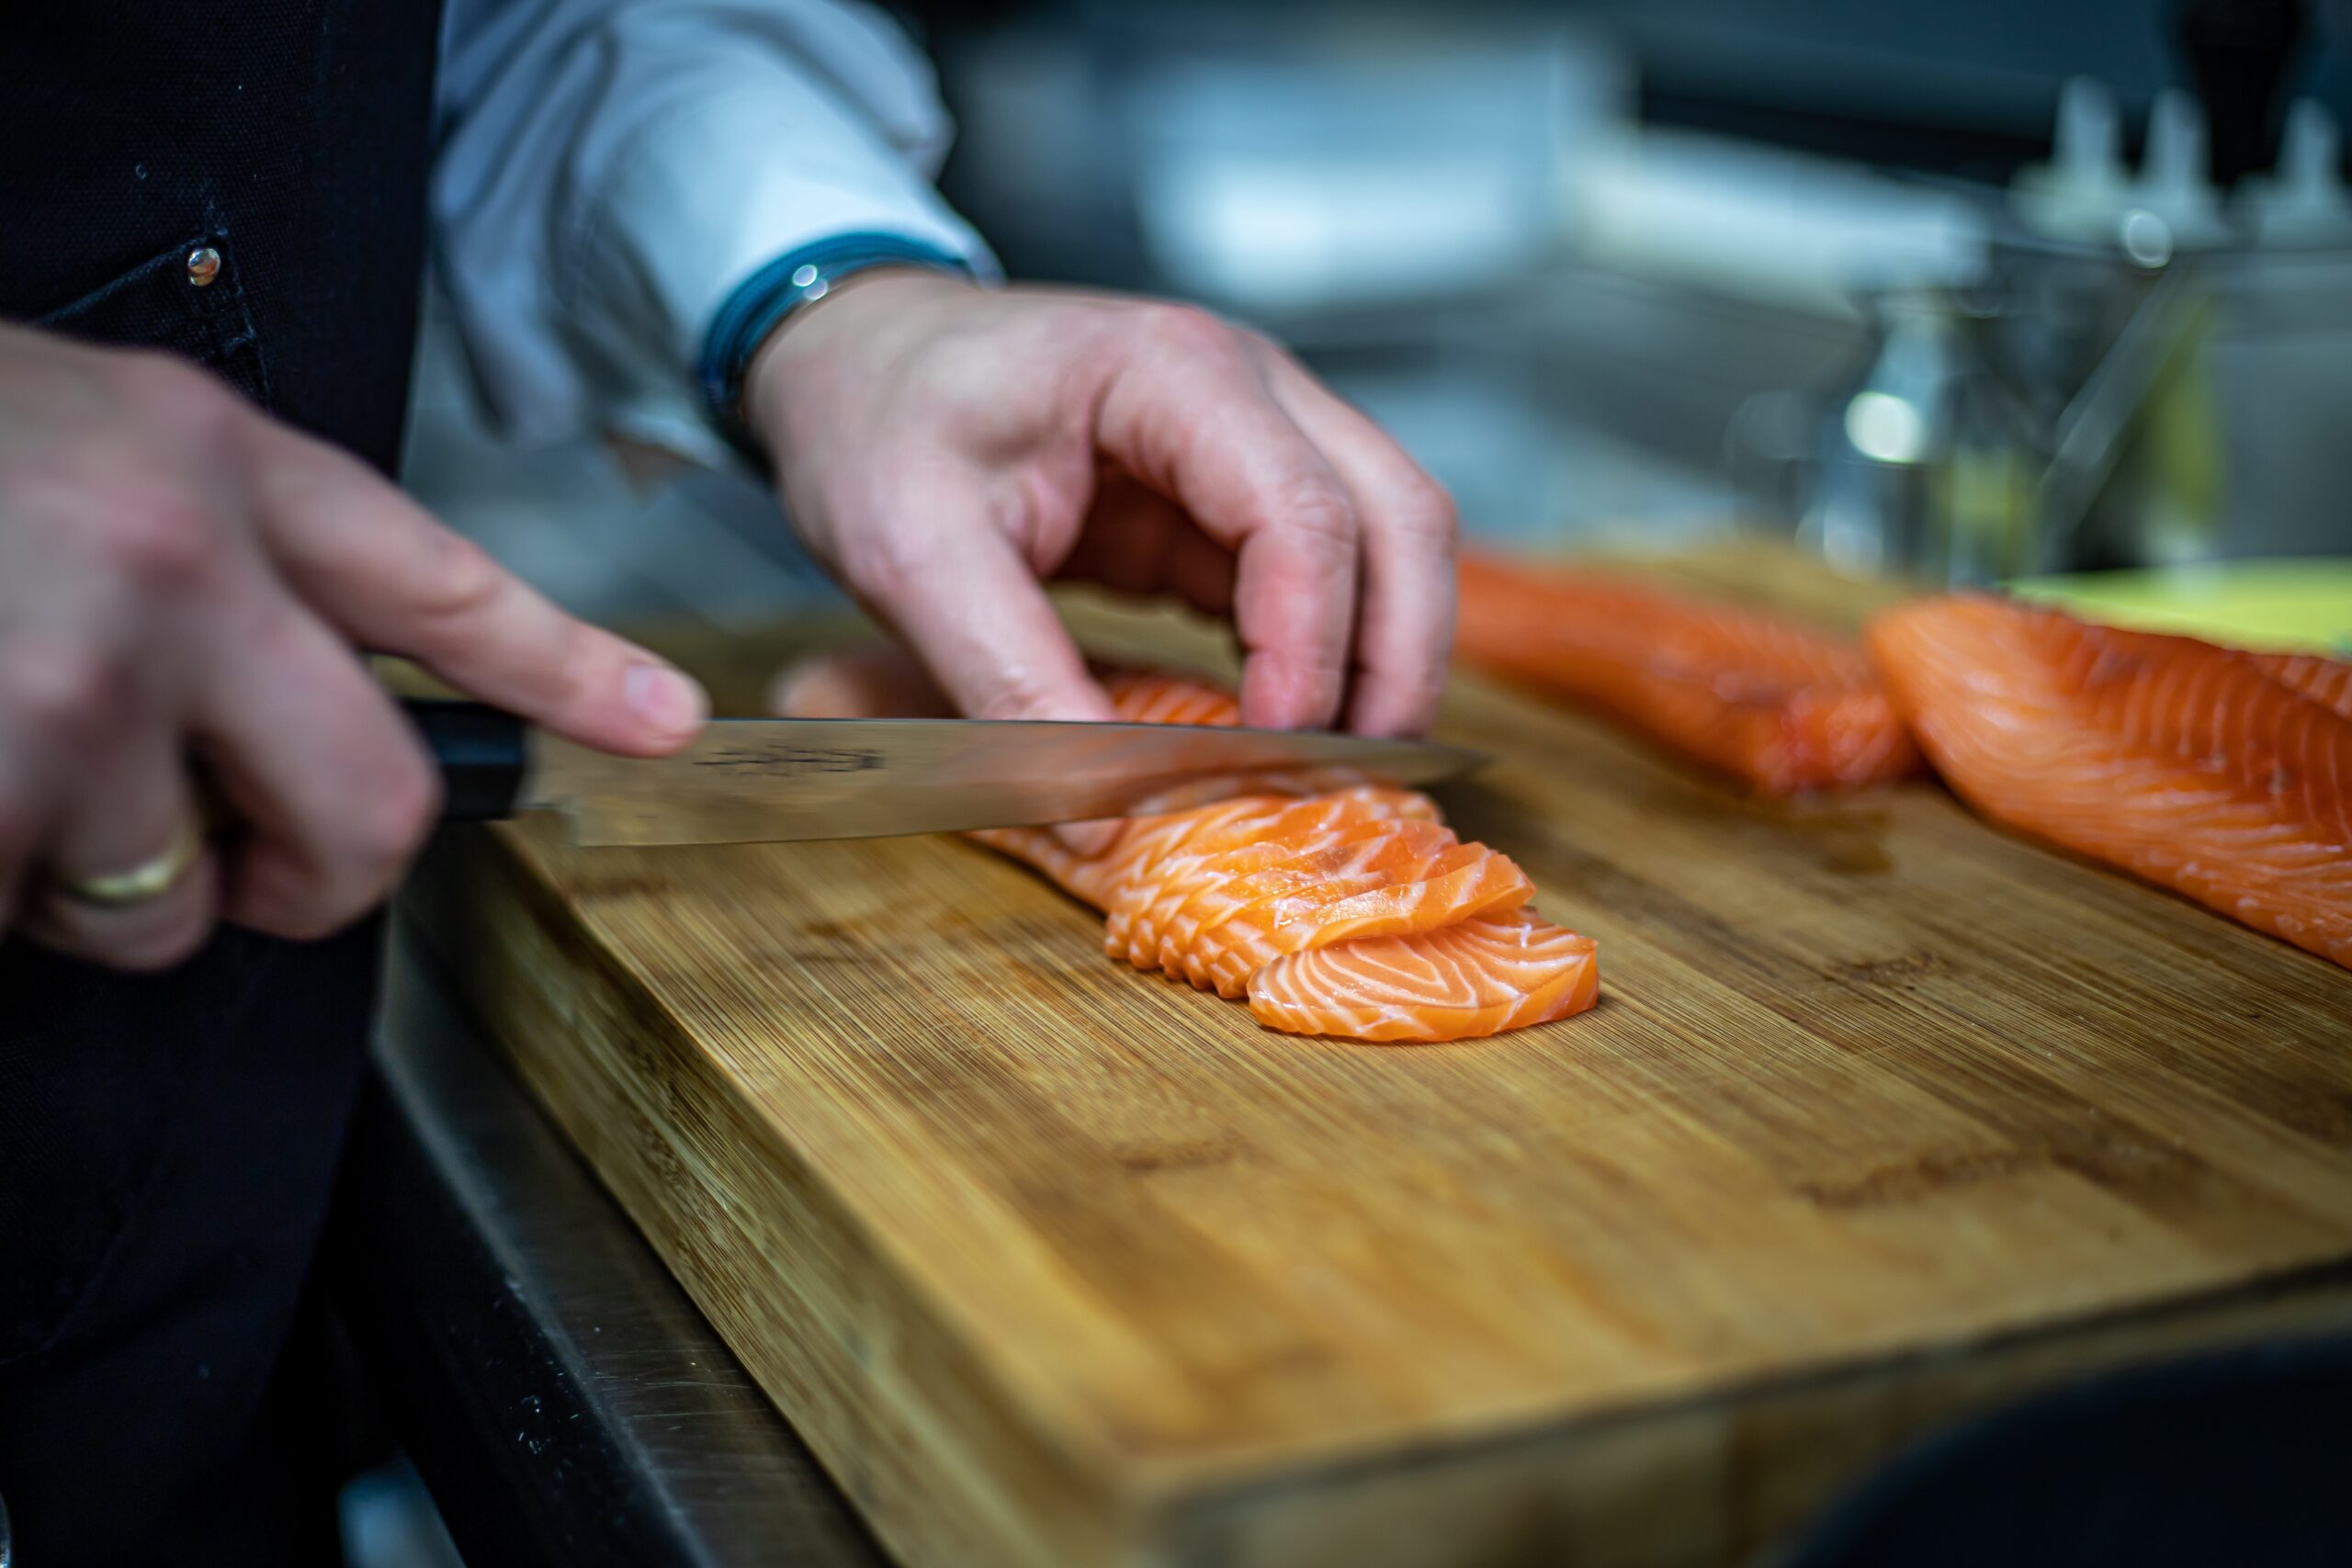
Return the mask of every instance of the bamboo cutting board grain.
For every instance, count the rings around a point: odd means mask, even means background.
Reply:
[[[1794,805],[1746,801],[1598,723],[1471,682],[1456,682],[1448,733],[1500,759],[1476,781],[1442,793],[1453,822],[1525,864],[1548,915],[1600,939],[1604,1001],[1587,1017],[1484,1043],[1388,1049],[1301,1041],[1258,1031],[1244,1010],[1106,961],[1099,920],[1023,870],[955,840],[579,852],[539,824],[450,836],[429,859],[407,908],[514,1064],[894,1551],[913,1565],[1724,1563],[1781,1537],[1871,1461],[1939,1416],[2119,1360],[2249,1337],[2352,1326],[2352,976],[2177,899],[1986,829],[1930,784]],[[1687,563],[1678,575],[1850,620],[1872,596],[1767,554]],[[1198,653],[1171,621],[1091,615],[1080,622],[1103,647]],[[774,646],[701,660],[739,711],[752,704]]]

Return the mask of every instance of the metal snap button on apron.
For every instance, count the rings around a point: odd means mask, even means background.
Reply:
[[[222,259],[219,251],[212,246],[200,246],[191,251],[187,259],[187,273],[189,282],[196,287],[202,288],[210,285],[220,274]]]

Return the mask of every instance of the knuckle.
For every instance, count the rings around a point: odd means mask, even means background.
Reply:
[[[141,485],[119,496],[95,523],[93,546],[115,571],[147,589],[170,591],[184,588],[202,579],[220,557],[226,530],[215,511],[180,487],[167,482]]]
[[[0,658],[0,711],[40,741],[74,748],[94,739],[130,686],[129,670],[120,660],[92,641],[15,638]]]
[[[852,588],[879,601],[888,601],[907,585],[919,581],[936,553],[926,542],[899,529],[886,527],[863,531],[843,551],[842,570]]]
[[[1433,550],[1451,559],[1457,545],[1459,535],[1459,513],[1451,495],[1438,483],[1418,473],[1402,486],[1394,509],[1394,526],[1408,543]]]
[[[1315,474],[1293,480],[1280,494],[1274,521],[1280,525],[1312,537],[1340,549],[1352,549],[1358,532],[1356,513],[1349,496],[1333,478]]]
[[[466,620],[486,610],[506,587],[506,574],[486,549],[469,538],[445,528],[436,527],[427,530],[421,547],[425,555],[421,574],[424,595],[424,614],[443,620]]]
[[[1197,306],[1179,303],[1156,303],[1140,307],[1136,327],[1143,339],[1161,351],[1181,356],[1226,356],[1238,351],[1241,344],[1233,328],[1212,312]]]
[[[342,829],[343,846],[352,864],[355,883],[363,884],[345,916],[358,913],[423,845],[436,819],[440,797],[438,778],[411,747],[403,747],[401,761],[381,769],[353,802]]]
[[[1302,652],[1296,661],[1298,669],[1308,677],[1310,686],[1321,699],[1335,707],[1341,691],[1352,671],[1351,660],[1344,649],[1335,652],[1320,649]]]
[[[1017,720],[1036,718],[1048,712],[1051,705],[1049,695],[1041,688],[1027,682],[1016,681],[998,688],[987,694],[969,716],[985,720]]]

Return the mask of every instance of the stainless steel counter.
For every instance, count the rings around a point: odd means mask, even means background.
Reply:
[[[401,1441],[410,1450],[468,1562],[502,1567],[669,1564],[871,1568],[887,1561],[841,1494],[561,1137],[495,1061],[410,942],[395,938],[376,1072],[349,1152],[343,1217],[330,1259],[332,1289]]]

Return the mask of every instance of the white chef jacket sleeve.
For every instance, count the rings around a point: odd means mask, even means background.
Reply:
[[[505,436],[531,446],[613,432],[716,463],[727,454],[708,418],[693,374],[706,330],[731,292],[765,265],[804,245],[850,232],[885,233],[939,252],[989,277],[996,268],[984,245],[930,186],[951,134],[928,64],[888,19],[868,6],[816,0],[450,0],[445,20],[432,208],[436,264],[487,410]]]

